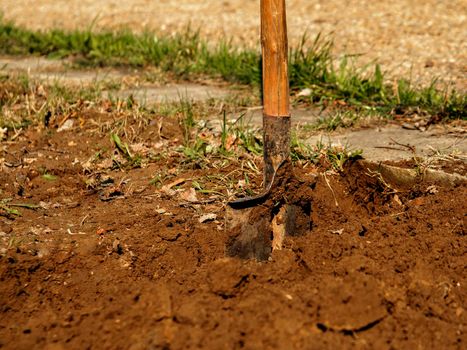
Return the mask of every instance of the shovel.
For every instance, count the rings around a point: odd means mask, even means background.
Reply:
[[[311,203],[293,197],[290,192],[300,187],[300,182],[293,176],[290,158],[290,137],[291,123],[289,99],[288,64],[288,47],[285,0],[261,0],[261,33],[262,55],[263,89],[263,141],[264,149],[263,154],[264,170],[263,191],[257,195],[236,200],[228,203],[226,215],[226,227],[229,236],[226,245],[226,255],[244,258],[255,258],[259,260],[266,260],[270,257],[272,250],[281,248],[285,236],[302,234],[311,228],[310,218],[311,208]]]

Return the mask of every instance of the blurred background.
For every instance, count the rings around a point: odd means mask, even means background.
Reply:
[[[310,42],[319,32],[334,39],[333,54],[338,57],[344,55],[356,55],[359,65],[378,61],[389,78],[410,78],[415,83],[428,84],[435,78],[444,83],[452,84],[459,90],[466,90],[467,83],[467,0],[441,1],[436,0],[287,0],[290,45],[297,45],[306,32]],[[92,25],[95,30],[125,28],[135,32],[148,30],[166,34],[171,34],[185,29],[189,26],[210,40],[231,39],[239,45],[259,47],[259,0],[130,0],[124,1],[108,0],[0,0],[0,10],[4,19],[30,29],[41,29],[60,28],[65,29],[88,28]]]

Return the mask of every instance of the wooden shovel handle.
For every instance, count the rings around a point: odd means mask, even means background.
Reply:
[[[281,117],[289,116],[289,93],[288,70],[288,46],[286,16],[285,0],[261,0],[261,30],[262,52],[263,76],[263,110],[265,115]]]
[[[261,0],[261,31],[263,75],[263,135],[264,149],[263,153],[264,161],[264,185],[265,189],[270,187],[280,166],[289,162],[290,144],[290,124],[288,69],[288,48],[286,18],[285,0]]]

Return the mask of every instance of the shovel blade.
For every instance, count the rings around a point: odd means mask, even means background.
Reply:
[[[255,215],[258,208],[235,209],[228,207],[226,214],[226,225],[228,237],[225,249],[226,256],[237,257],[245,259],[255,259],[261,261],[267,260],[271,254],[272,248],[270,220],[269,216],[258,217]]]
[[[277,213],[273,214],[272,210],[260,206],[256,207],[241,209],[234,209],[227,206],[226,219],[226,228],[229,236],[227,240],[225,251],[226,255],[232,257],[237,257],[245,259],[255,259],[259,261],[267,260],[270,256],[273,250],[281,250],[286,236],[296,236],[304,234],[311,229],[311,206],[304,208],[298,205],[292,205],[286,204],[281,207]]]

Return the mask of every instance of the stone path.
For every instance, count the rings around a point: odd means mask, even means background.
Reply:
[[[73,85],[84,86],[93,84],[97,82],[120,82],[126,79],[128,80],[134,78],[139,72],[126,72],[109,68],[81,70],[70,69],[70,62],[57,60],[50,60],[40,57],[17,58],[5,57],[0,57],[0,70],[26,73],[33,78],[49,82],[56,82],[67,85]],[[138,101],[143,104],[152,104],[162,102],[178,101],[183,98],[188,98],[194,101],[202,101],[211,98],[221,98],[226,97],[229,93],[228,89],[223,89],[213,85],[189,84],[172,84],[174,83],[161,86],[154,84],[145,84],[139,87],[123,89],[104,93],[124,99],[131,95]]]
[[[350,130],[341,133],[329,134],[323,133],[310,138],[306,141],[313,144],[319,142],[346,145],[351,149],[362,149],[365,158],[373,161],[396,160],[408,159],[414,156],[430,156],[436,153],[447,155],[452,154],[463,155],[467,154],[467,144],[465,135],[445,133],[442,129],[435,127],[435,130],[431,131],[406,130],[399,126],[394,125],[376,129]]]
[[[457,130],[447,129],[442,126],[434,126],[424,131],[406,129],[397,124],[380,127],[367,128],[359,130],[345,129],[333,132],[317,132],[305,141],[313,145],[319,143],[347,146],[351,150],[361,149],[365,158],[373,161],[396,160],[407,159],[415,156],[428,156],[436,152],[444,154],[462,154],[467,155],[467,130]],[[319,118],[318,111],[298,109],[292,109],[292,124],[311,124]],[[259,108],[246,113],[245,120],[251,124],[260,127],[262,120],[262,112]]]

